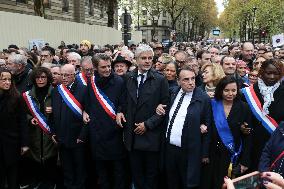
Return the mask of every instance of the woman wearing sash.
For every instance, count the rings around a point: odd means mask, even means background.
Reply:
[[[210,187],[213,189],[221,188],[225,176],[231,177],[242,174],[246,171],[249,166],[250,144],[250,135],[244,135],[241,131],[241,125],[246,125],[251,126],[251,116],[250,111],[247,105],[239,99],[239,88],[236,79],[230,76],[222,78],[216,87],[215,96],[212,100],[212,110],[214,119],[210,154],[210,164],[212,177],[212,181]]]
[[[27,144],[27,127],[26,112],[24,112],[24,103],[20,95],[17,91],[14,84],[11,72],[4,68],[0,68],[0,124],[0,184],[0,188],[5,188],[6,180],[8,185],[8,189],[19,189],[19,182],[18,171],[20,155],[25,153],[28,149]]]
[[[283,76],[283,65],[280,60],[275,59],[271,59],[263,62],[259,71],[259,77],[257,82],[253,86],[248,88],[242,89],[242,92],[253,114],[252,119],[253,130],[252,135],[252,152],[251,157],[253,158],[251,161],[251,171],[257,170],[260,157],[265,144],[269,139],[272,133],[280,122],[284,120],[284,113],[283,109],[284,105],[284,87],[281,83],[281,79]]]
[[[30,175],[28,175],[28,179],[30,184],[35,187],[37,186],[47,188],[54,188],[56,175],[57,151],[55,145],[51,139],[50,135],[50,131],[48,119],[52,112],[51,105],[52,75],[48,68],[38,67],[33,70],[31,74],[31,81],[33,85],[32,89],[24,93],[23,92],[23,96],[30,114],[29,124],[28,129],[28,135],[30,142],[30,149],[26,156],[27,161],[25,166],[29,166],[23,171],[29,170]]]

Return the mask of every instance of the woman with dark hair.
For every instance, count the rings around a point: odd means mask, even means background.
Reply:
[[[57,152],[56,147],[52,140],[50,136],[50,129],[48,120],[52,112],[51,104],[52,80],[52,75],[48,68],[41,67],[37,67],[31,72],[31,76],[30,78],[33,85],[32,89],[22,94],[29,110],[30,115],[29,124],[29,130],[28,134],[30,142],[30,150],[26,157],[26,164],[29,168],[29,174],[27,179],[29,183],[36,187],[37,186],[49,188],[53,188],[55,183],[56,176],[56,172]]]
[[[257,170],[260,157],[265,144],[268,140],[273,132],[281,121],[284,121],[284,113],[283,109],[284,105],[284,87],[281,83],[281,79],[283,76],[283,71],[284,67],[281,61],[276,59],[271,59],[263,62],[260,68],[258,81],[251,87],[242,89],[242,93],[243,93],[248,104],[254,116],[252,118],[253,131],[252,136],[252,152],[251,157],[253,158],[251,162],[252,162],[251,171]]]
[[[244,125],[251,126],[251,116],[249,108],[245,103],[240,100],[239,95],[239,90],[237,80],[231,76],[226,76],[220,80],[216,87],[215,98],[211,100],[213,116],[214,119],[212,129],[213,127],[210,155],[210,166],[212,181],[210,187],[213,189],[221,188],[224,176],[232,177],[241,175],[248,169],[250,157],[250,135],[242,135],[241,126]]]
[[[20,155],[25,153],[28,149],[27,144],[27,125],[26,114],[24,111],[24,104],[20,96],[15,87],[11,72],[4,68],[0,68],[0,124],[0,184],[0,188],[5,188],[5,182],[7,179],[8,189],[19,189],[19,183],[18,170]]]

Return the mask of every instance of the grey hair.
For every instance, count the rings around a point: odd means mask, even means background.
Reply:
[[[154,54],[153,50],[149,45],[145,44],[141,44],[136,48],[135,55],[136,58],[140,56],[141,53],[146,52],[151,52],[153,56]]]
[[[88,62],[92,63],[92,57],[90,56],[84,56],[81,60],[81,64],[86,61],[90,61]]]
[[[21,64],[25,66],[27,65],[27,59],[24,55],[13,53],[11,55],[10,53],[9,59],[10,59],[12,63],[19,64]]]
[[[70,56],[74,57],[78,60],[81,61],[81,57],[78,53],[74,52],[70,52],[69,54],[68,52],[68,56]]]
[[[125,49],[121,51],[121,53],[125,53],[129,58],[133,59],[134,57],[134,56],[133,52],[127,49]]]
[[[56,67],[61,68],[61,65],[59,64],[51,64],[51,68],[55,68]]]

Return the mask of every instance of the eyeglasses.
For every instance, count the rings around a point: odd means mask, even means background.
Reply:
[[[257,75],[249,74],[248,76],[252,78],[257,78],[259,76]]]
[[[95,70],[93,68],[90,68],[86,69],[82,69],[86,72],[93,72]]]
[[[37,76],[36,79],[43,79],[43,80],[48,78],[46,77],[48,76]]]

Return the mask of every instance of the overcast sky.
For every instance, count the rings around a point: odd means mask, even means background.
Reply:
[[[220,14],[224,9],[223,4],[222,6],[223,0],[215,0],[215,1],[217,5],[218,11],[218,15],[220,15]]]

